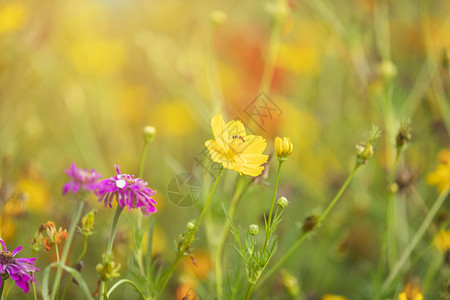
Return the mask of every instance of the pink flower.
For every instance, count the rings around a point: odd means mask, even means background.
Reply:
[[[133,208],[141,208],[142,213],[145,215],[149,215],[156,212],[157,210],[154,205],[158,203],[155,200],[151,198],[156,193],[151,188],[146,187],[148,183],[139,178],[134,178],[134,175],[122,174],[120,172],[119,166],[115,165],[117,175],[108,179],[105,179],[99,182],[97,193],[99,197],[98,202],[103,202],[105,207],[108,205],[112,208],[112,203],[115,196],[119,205],[124,208],[126,206],[130,210]]]
[[[1,277],[0,282],[0,287],[5,279],[10,278],[14,280],[17,286],[24,290],[25,293],[28,293],[29,289],[29,285],[32,281],[38,284],[33,277],[33,272],[40,270],[35,266],[34,260],[37,258],[15,258],[15,255],[22,250],[21,246],[17,247],[12,253],[8,251],[4,242],[1,238],[0,242],[2,246],[2,250],[0,254],[0,273]]]
[[[98,186],[98,181],[101,176],[97,171],[93,169],[90,171],[86,169],[77,168],[75,164],[76,163],[72,163],[70,169],[65,170],[66,174],[72,178],[73,180],[64,185],[63,190],[63,194],[65,194],[69,191],[73,193],[77,193],[81,189],[85,191],[93,191],[95,192]]]

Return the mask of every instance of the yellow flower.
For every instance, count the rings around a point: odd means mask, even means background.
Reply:
[[[327,294],[322,296],[322,300],[347,300],[349,299],[343,296],[337,295]]]
[[[289,138],[285,137],[284,138],[276,137],[274,143],[276,153],[279,160],[286,160],[289,155],[291,155],[293,148],[293,146]]]
[[[230,121],[226,125],[221,115],[219,115],[212,118],[211,125],[215,140],[209,140],[205,142],[205,146],[209,149],[212,160],[223,165],[223,167],[237,172],[255,177],[261,174],[264,168],[262,165],[267,162],[269,156],[262,154],[267,144],[265,139],[259,136],[251,135],[246,136],[246,131],[241,121]]]
[[[434,239],[434,243],[438,250],[442,252],[446,252],[446,251],[450,250],[450,230],[441,230],[439,234],[438,233]]]
[[[404,287],[402,293],[399,294],[398,299],[399,300],[423,300],[423,295],[420,289],[419,283],[417,281],[413,280],[407,282]]]
[[[446,189],[450,188],[450,150],[444,148],[439,154],[439,159],[440,163],[437,167],[435,171],[427,175],[427,183],[431,185],[436,186],[439,190],[441,192],[445,191]]]

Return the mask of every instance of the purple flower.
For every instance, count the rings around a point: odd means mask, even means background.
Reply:
[[[38,284],[33,277],[33,271],[40,271],[35,265],[34,260],[37,258],[15,258],[15,255],[22,250],[21,246],[17,247],[12,253],[8,251],[4,242],[1,238],[0,241],[3,249],[0,254],[0,272],[1,276],[0,283],[0,287],[5,279],[10,278],[14,280],[17,286],[24,290],[25,293],[28,293],[29,289],[29,285],[32,281]]]
[[[153,199],[151,198],[156,192],[147,187],[146,187],[148,183],[139,178],[134,178],[134,175],[122,174],[120,172],[119,166],[115,165],[117,175],[108,179],[105,179],[99,182],[97,193],[99,197],[98,203],[103,202],[105,207],[108,205],[112,208],[112,203],[115,195],[117,198],[117,202],[123,209],[126,205],[130,211],[133,208],[141,208],[142,213],[145,215],[149,215],[156,212],[157,210],[153,204],[158,203]]]
[[[65,170],[66,174],[72,178],[73,180],[64,185],[63,190],[63,194],[66,194],[69,190],[73,193],[77,193],[80,189],[87,191],[95,191],[98,186],[98,180],[100,179],[101,175],[97,173],[97,171],[93,169],[89,172],[88,169],[81,169],[76,167],[75,163],[72,163],[70,169]]]

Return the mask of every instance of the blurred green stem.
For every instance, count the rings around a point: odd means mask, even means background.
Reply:
[[[62,273],[62,265],[66,263],[67,258],[71,245],[77,225],[81,217],[82,212],[85,202],[84,200],[77,200],[77,206],[75,210],[69,230],[68,234],[68,238],[65,243],[63,251],[60,262],[59,262],[56,275],[52,289],[51,298],[53,300],[57,296],[59,289],[59,284],[61,279]]]
[[[450,188],[445,189],[447,190],[442,191],[428,213],[425,219],[404,251],[399,259],[394,266],[386,280],[384,282],[381,288],[381,292],[385,291],[390,285],[399,273],[407,260],[410,256],[412,252],[418,244],[426,230],[430,225],[433,219],[442,205],[445,201],[449,193]]]
[[[111,254],[113,244],[116,233],[118,221],[121,213],[123,209],[118,203],[117,205],[113,219],[112,223],[106,251],[105,254],[104,259],[107,260],[109,255]],[[108,300],[107,296],[106,291],[107,293],[107,288],[106,281],[102,280],[100,291],[100,300],[102,300],[105,296]]]
[[[264,68],[261,82],[260,87],[260,91],[267,93],[270,91],[271,84],[278,56],[281,43],[281,25],[279,21],[275,21],[275,22],[272,28],[268,53]]]
[[[219,242],[217,248],[215,258],[215,266],[216,282],[217,300],[223,300],[222,279],[222,260],[224,245],[226,241],[230,227],[230,222],[225,222],[222,231]],[[249,186],[253,181],[249,181],[244,187],[242,184],[240,179],[243,177],[239,177],[238,183],[235,190],[230,207],[229,214],[231,221],[233,218],[239,201]]]
[[[3,292],[5,284],[4,280],[2,280],[2,283],[0,287],[0,300],[3,300]]]
[[[280,175],[282,163],[284,161],[280,160],[279,161],[277,173],[277,176],[273,194],[272,199],[271,206],[268,218],[267,220],[266,235],[264,246],[263,250],[264,249],[266,249],[268,245],[270,236],[271,229],[271,225],[273,210],[276,195],[279,182]]]
[[[203,218],[210,203],[215,190],[218,184],[220,178],[223,172],[224,167],[221,166],[212,189],[208,198],[198,219],[189,235],[184,236],[184,239],[188,240],[188,242],[183,244],[179,250],[177,254],[176,258],[170,267],[162,277],[161,280],[162,282],[158,291],[157,300],[162,294],[177,265],[178,263],[188,250],[194,238],[200,224]]]
[[[143,150],[141,156],[140,166],[139,170],[138,177],[142,179],[144,173],[145,165],[148,149],[150,142],[148,138],[144,137],[144,145]],[[144,275],[144,268],[143,264],[141,247],[137,248],[139,249],[133,249],[134,251],[134,255],[137,262],[142,275]],[[143,217],[141,212],[138,212],[137,221],[137,228],[133,229],[135,230],[145,230],[142,225],[142,219]],[[140,241],[139,245],[141,246],[142,245],[142,241]],[[142,236],[144,235],[139,235]]]
[[[250,296],[254,287],[254,284],[253,283],[249,283],[249,284],[246,295],[245,300],[249,300],[250,298]]]
[[[261,278],[256,285],[256,288],[258,288],[276,271],[282,266],[285,262],[303,242],[313,231],[304,231],[297,240],[282,257],[281,259],[277,261],[275,265],[270,268]],[[362,164],[356,163],[355,166],[343,185],[324,212],[319,218],[318,225],[324,220],[341,197],[344,192],[354,176],[356,172],[361,165]]]

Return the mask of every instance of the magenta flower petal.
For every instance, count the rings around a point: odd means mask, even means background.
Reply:
[[[81,169],[76,167],[75,163],[72,163],[70,169],[66,169],[65,171],[68,176],[72,178],[72,180],[63,186],[63,194],[66,194],[67,192],[78,193],[80,189],[86,191],[93,191],[95,192],[98,186],[98,181],[102,176],[95,170],[88,171],[88,169]]]
[[[34,262],[36,258],[15,258],[15,255],[22,250],[21,246],[17,247],[12,253],[8,251],[5,244],[3,240],[0,239],[0,242],[2,246],[2,250],[0,253],[0,278],[8,278],[8,277],[15,281],[16,285],[22,289],[25,293],[29,293],[29,285],[33,282],[37,283],[33,277],[33,273],[36,271],[39,271]],[[0,279],[0,287],[3,283],[1,279]]]
[[[146,187],[148,183],[139,178],[134,178],[134,175],[122,174],[121,175],[119,166],[115,165],[117,175],[108,179],[104,179],[98,183],[98,188],[97,193],[99,197],[98,200],[99,203],[103,202],[104,206],[112,207],[112,202],[115,195],[118,205],[124,208],[127,207],[131,212],[131,209],[140,208],[144,215],[149,215],[156,212],[157,210],[153,204],[158,204],[155,200],[151,198],[156,192],[151,189]]]

